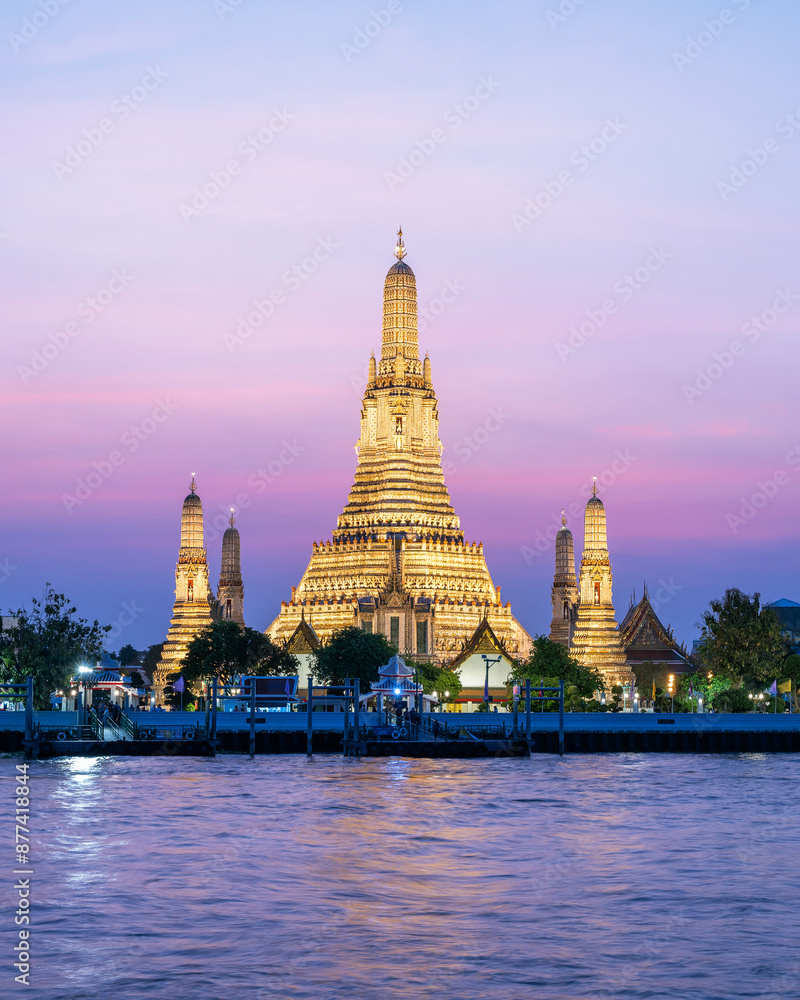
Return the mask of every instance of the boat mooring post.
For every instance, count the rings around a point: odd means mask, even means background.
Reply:
[[[218,680],[216,676],[212,679],[211,690],[212,699],[211,708],[211,726],[210,739],[216,739],[217,723],[217,688]]]
[[[307,675],[307,756],[312,757],[313,729],[313,679],[312,675]]]
[[[255,677],[251,677],[250,708],[250,725],[249,754],[252,759],[255,754],[255,718],[256,696],[256,688]]]
[[[354,716],[354,739],[358,740],[359,724],[359,717],[360,683],[360,679],[356,677],[353,681]]]
[[[564,749],[564,680],[563,678],[559,680],[559,755],[563,757]]]
[[[530,754],[531,742],[531,682],[529,677],[525,683],[526,724],[526,738],[529,752]]]
[[[343,741],[349,740],[350,714],[350,694],[352,689],[351,684],[351,678],[346,678],[344,690],[344,709],[343,732]],[[344,754],[347,755],[347,747],[343,744]]]
[[[205,728],[206,738],[209,734],[210,702],[210,686],[207,682],[204,686],[205,696]]]
[[[32,742],[33,736],[33,698],[34,694],[33,683],[33,676],[29,674],[26,678],[25,713],[25,739]]]

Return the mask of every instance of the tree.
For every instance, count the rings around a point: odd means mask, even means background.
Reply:
[[[116,657],[121,667],[135,665],[139,665],[140,657],[140,653],[129,644],[125,644],[119,651]]]
[[[368,633],[356,626],[348,626],[334,632],[329,641],[316,651],[316,675],[323,685],[342,685],[348,677],[359,678],[362,692],[369,690],[370,683],[378,680],[378,668],[387,663],[398,651],[381,633]]]
[[[582,698],[590,698],[594,692],[605,689],[605,682],[601,672],[591,667],[582,665],[570,655],[567,647],[541,634],[535,638],[532,655],[526,663],[517,665],[513,668],[510,679],[515,683],[522,682],[530,678],[532,682],[551,681],[565,680],[565,686],[573,684]],[[543,686],[555,686],[547,683]]]
[[[703,667],[715,675],[724,677],[738,685],[746,674],[760,681],[773,680],[780,671],[785,649],[780,624],[773,610],[761,607],[759,592],[749,595],[736,588],[727,589],[723,600],[711,600],[709,610],[704,612],[701,632],[703,643],[699,652]]]
[[[406,665],[417,673],[418,680],[422,685],[424,694],[431,694],[436,690],[440,701],[445,701],[444,692],[449,691],[449,700],[455,700],[462,689],[462,683],[458,673],[446,667],[442,667],[432,663],[418,663],[412,660],[405,659]]]
[[[183,675],[187,689],[193,684],[204,683],[217,676],[224,685],[230,685],[237,675],[281,675],[297,673],[298,661],[282,647],[278,646],[265,634],[232,621],[218,621],[213,623],[196,636],[189,645],[178,675]]]
[[[76,616],[77,610],[62,593],[58,595],[47,582],[43,600],[32,599],[30,612],[24,607],[13,613],[18,623],[3,632],[3,680],[16,683],[22,682],[28,674],[34,677],[34,706],[38,709],[49,708],[51,691],[65,688],[81,663],[94,663],[101,655],[105,634],[112,629]]]
[[[151,645],[144,654],[141,665],[148,677],[152,679],[155,671],[161,659],[163,651],[164,643]]]

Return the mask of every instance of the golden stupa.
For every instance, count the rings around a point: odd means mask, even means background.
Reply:
[[[384,634],[405,656],[442,662],[456,657],[485,618],[510,654],[527,657],[533,640],[512,615],[510,604],[503,605],[485,563],[482,543],[466,542],[445,485],[438,428],[438,403],[431,379],[430,360],[419,356],[415,275],[404,259],[406,253],[401,229],[395,251],[397,262],[387,271],[384,287],[382,350],[379,362],[372,356],[361,411],[361,428],[354,484],[330,541],[314,543],[310,562],[300,582],[266,631],[275,641],[288,641],[304,620],[323,643],[338,628],[352,625]]]

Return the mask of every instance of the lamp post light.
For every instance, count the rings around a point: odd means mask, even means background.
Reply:
[[[78,721],[78,725],[84,725],[86,720],[86,685],[87,679],[84,675],[93,672],[92,668],[85,665],[78,665],[79,681],[79,689],[81,704]]]
[[[674,698],[675,678],[674,674],[670,674],[668,678],[668,693],[670,694],[671,702],[671,714],[674,714]]]

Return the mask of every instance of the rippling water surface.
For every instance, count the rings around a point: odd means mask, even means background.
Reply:
[[[211,1000],[281,998],[493,998],[787,998],[800,996],[797,943],[800,840],[797,799],[800,757],[787,755],[617,755],[482,761],[346,760],[332,756],[218,757],[214,760],[105,758],[32,762],[34,852],[33,983],[28,991],[7,978],[0,993],[54,1000]],[[0,768],[9,777],[20,758],[3,757]],[[10,838],[4,835],[5,870],[12,868]]]

